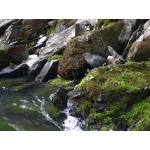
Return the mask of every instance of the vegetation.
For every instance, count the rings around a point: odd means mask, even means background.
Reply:
[[[46,35],[50,35],[52,32],[53,30],[54,32],[54,28],[55,29],[58,22],[58,19],[55,19],[50,27],[47,31]]]
[[[50,56],[48,58],[49,63],[52,59],[53,60],[60,59],[64,56],[56,54],[52,56]]]
[[[96,70],[91,70],[88,74],[80,83],[78,87],[81,91],[85,90],[89,92],[87,96],[79,99],[73,99],[73,100],[77,107],[77,111],[81,113],[84,116],[88,117],[92,121],[93,125],[91,125],[91,129],[104,130],[115,129],[115,123],[121,119],[127,122],[130,127],[135,120],[135,113],[138,114],[140,110],[144,110],[144,106],[149,103],[150,81],[149,75],[150,73],[150,61],[138,63],[133,62],[129,62],[123,65],[118,65],[110,67],[112,68],[106,67],[100,67]],[[137,124],[133,130],[137,130],[139,129],[146,130],[150,130],[150,126],[147,125],[148,123],[141,128]],[[142,124],[143,121],[147,122],[145,119],[150,116],[147,113],[147,117],[139,120],[138,124]],[[97,100],[100,93],[102,97],[102,103],[96,103]],[[140,103],[143,105],[143,109],[139,109]],[[93,105],[97,104],[98,109]],[[146,113],[149,111],[145,111],[145,115]]]

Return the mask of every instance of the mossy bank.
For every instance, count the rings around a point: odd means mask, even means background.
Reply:
[[[137,63],[135,62],[129,62],[123,65],[100,67],[97,69],[91,70],[85,78],[79,83],[78,87],[80,91],[88,91],[88,94],[78,99],[72,99],[76,106],[76,113],[80,113],[82,115],[86,117],[86,122],[84,126],[84,130],[119,130],[116,123],[120,122],[127,125],[126,129],[120,129],[123,130],[150,130],[150,125],[148,120],[150,120],[149,106],[150,100],[150,80],[149,76],[150,72],[150,61]]]

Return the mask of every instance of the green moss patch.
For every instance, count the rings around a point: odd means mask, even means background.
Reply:
[[[124,119],[129,121],[128,122],[130,125],[129,130],[142,131],[150,131],[150,97],[147,98],[134,105],[133,106],[131,109],[124,114],[120,116],[120,119]]]
[[[52,59],[53,60],[60,59],[64,56],[56,54],[52,56],[50,56],[48,58],[49,63]]]
[[[126,117],[126,112],[130,111],[132,116],[136,110],[140,106],[140,102],[149,97],[150,89],[150,80],[149,76],[150,72],[150,61],[146,62],[137,63],[129,62],[123,65],[118,65],[110,67],[99,67],[97,70],[93,70],[82,80],[78,86],[80,90],[86,90],[90,93],[85,97],[82,98],[82,101],[73,99],[77,107],[78,111],[80,110],[82,114],[86,114],[86,117],[92,119],[94,123],[93,128],[98,125],[95,129],[102,130],[106,130],[113,129],[117,121],[121,119],[127,121],[130,127],[135,118],[136,117],[132,117],[131,121],[128,113]],[[134,130],[140,129],[141,130],[148,130],[145,124],[142,129],[142,122],[148,124],[148,120],[149,114],[140,120],[139,120]],[[103,102],[99,103],[98,106],[99,108],[104,107],[105,109],[98,111],[95,109],[94,104],[101,93]],[[136,106],[137,102],[139,104]]]
[[[47,31],[46,35],[50,35],[51,32],[55,30],[53,29],[55,29],[58,22],[58,19],[55,19],[50,27]]]

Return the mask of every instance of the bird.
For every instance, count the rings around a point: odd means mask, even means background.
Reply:
[[[96,68],[106,63],[108,63],[108,60],[101,56],[97,55],[92,55],[91,53],[87,52],[81,55],[85,56],[84,57],[87,63],[94,68]]]

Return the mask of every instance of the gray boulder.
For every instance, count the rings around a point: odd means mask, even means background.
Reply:
[[[142,34],[131,46],[129,50],[129,52],[127,56],[127,59],[130,61],[138,61],[136,62],[144,61],[148,60],[150,57],[150,47],[149,49],[150,45],[150,21],[147,21],[144,25],[144,29]]]
[[[47,62],[40,72],[36,79],[36,81],[45,82],[46,82],[50,79],[52,79],[56,77],[57,75],[57,70],[59,62],[59,59],[55,60],[50,61],[52,62]]]
[[[27,64],[22,63],[22,64],[19,65],[14,67],[7,67],[0,71],[0,77],[21,77],[27,75],[28,71],[28,67],[29,68]]]
[[[54,54],[59,52],[65,48],[67,44],[71,39],[73,36],[74,38],[74,26],[72,26],[67,29],[57,34],[56,34],[48,39],[46,43],[46,47],[41,48],[41,50],[39,52],[39,56],[53,55]]]

